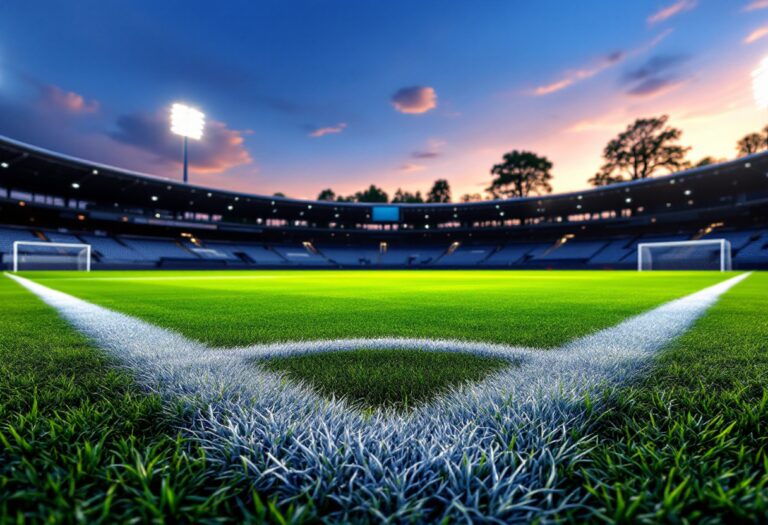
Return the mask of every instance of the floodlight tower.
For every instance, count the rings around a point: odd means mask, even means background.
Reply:
[[[753,82],[753,92],[756,104],[761,109],[768,109],[768,57],[765,57],[758,67],[752,72]]]
[[[183,182],[188,183],[188,139],[191,138],[198,140],[202,137],[203,132],[205,115],[197,109],[178,103],[174,103],[171,108],[171,131],[183,137]]]

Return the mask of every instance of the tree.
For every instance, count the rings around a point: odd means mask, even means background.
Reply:
[[[339,195],[335,198],[336,202],[356,202],[356,196],[352,195],[353,196],[347,196]]]
[[[702,167],[722,162],[722,160],[719,160],[712,156],[706,156],[698,161],[698,162],[694,164],[694,167]]]
[[[601,172],[596,173],[592,178],[588,179],[588,183],[596,187],[605,186],[619,182],[624,182],[624,177],[620,175],[616,176],[610,174],[602,171]]]
[[[451,192],[449,184],[446,179],[437,179],[433,185],[432,189],[428,192],[426,202],[447,203],[451,201]]]
[[[502,163],[494,165],[490,173],[496,176],[486,191],[496,198],[503,197],[509,198],[514,197],[523,197],[533,194],[551,193],[552,189],[550,182],[552,176],[550,172],[553,165],[547,158],[531,152],[514,150],[504,155]]]
[[[280,192],[275,192],[273,195],[273,196],[278,197],[286,197],[286,195],[284,193]]]
[[[603,152],[604,163],[599,172],[589,182],[597,186],[623,181],[625,177],[631,180],[646,179],[661,169],[666,169],[671,172],[686,168],[690,166],[685,157],[690,149],[676,144],[682,134],[681,130],[667,125],[668,115],[661,117],[638,119],[625,130],[607,144]]]
[[[411,193],[398,188],[393,197],[391,203],[423,203],[424,200],[420,192]]]
[[[322,201],[332,201],[336,199],[336,195],[334,191],[332,189],[328,188],[323,190],[318,194],[317,200]]]
[[[354,197],[357,202],[382,203],[388,202],[388,196],[386,192],[382,189],[375,186],[376,185],[371,184],[368,189],[362,191],[356,192]]]
[[[750,133],[737,142],[737,147],[739,156],[743,156],[759,152],[767,147],[768,138],[762,136],[758,133]],[[768,136],[768,128],[765,132]]]
[[[482,197],[479,193],[475,193],[471,194],[467,193],[468,194],[463,194],[460,198],[461,202],[473,202],[482,201]]]

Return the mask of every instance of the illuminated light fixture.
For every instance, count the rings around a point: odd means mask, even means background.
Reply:
[[[92,172],[93,175],[98,175],[99,173],[100,172],[96,169],[93,169]]]
[[[684,193],[686,196],[691,195],[691,190],[685,190]]]
[[[154,217],[159,219],[160,218],[160,214],[158,213],[156,213],[155,215],[156,216]]]
[[[0,162],[0,168],[1,166],[4,170],[5,169],[9,167],[9,164],[6,162],[2,162],[1,164]]]
[[[80,188],[80,184],[75,182],[71,184],[71,187],[74,189],[78,189]]]
[[[759,66],[752,72],[753,82],[753,93],[756,104],[759,109],[768,109],[768,56],[761,61]]]
[[[158,201],[158,197],[154,195],[150,197],[153,202],[157,202]]]
[[[632,201],[632,199],[631,198],[627,198],[625,199],[626,203],[631,203]]]
[[[212,197],[212,193],[210,192],[208,192],[207,195],[207,197],[210,197],[208,198]]]
[[[189,138],[197,140],[202,138],[205,121],[205,115],[197,109],[182,104],[176,103],[171,106],[171,131],[174,133],[183,137],[183,179],[184,183],[188,183],[188,158],[187,151]]]
[[[226,208],[230,211],[233,210],[233,206],[231,205],[230,205]]]

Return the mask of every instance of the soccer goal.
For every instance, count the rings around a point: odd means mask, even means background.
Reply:
[[[24,241],[14,241],[13,246],[13,271],[17,272],[21,270],[70,270],[91,271],[91,245],[87,244]]]
[[[638,243],[638,271],[663,270],[711,270],[728,271],[732,269],[731,248],[730,241],[723,239],[709,239],[703,240],[646,243]]]

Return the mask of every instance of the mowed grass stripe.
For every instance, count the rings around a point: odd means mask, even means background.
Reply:
[[[603,272],[421,271],[288,271],[214,272],[94,272],[91,279],[81,273],[33,272],[22,274],[45,285],[95,303],[177,331],[186,336],[214,346],[227,347],[269,342],[370,337],[418,337],[490,342],[539,347],[555,347],[571,339],[611,326],[630,316],[719,282],[729,276],[718,272]],[[102,280],[106,278],[143,278],[151,279],[122,282]],[[291,277],[276,279],[254,279],[261,276]]]
[[[602,417],[599,428],[599,441],[586,457],[589,467],[576,473],[573,483],[581,483],[588,491],[587,505],[596,509],[589,519],[613,523],[671,523],[684,521],[710,523],[763,523],[768,515],[768,314],[768,272],[755,272],[727,294],[685,334],[662,353],[650,373],[635,384],[620,391],[611,410]],[[573,521],[584,522],[585,515],[573,515]]]

